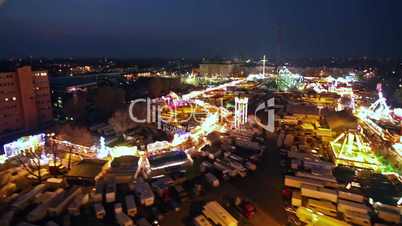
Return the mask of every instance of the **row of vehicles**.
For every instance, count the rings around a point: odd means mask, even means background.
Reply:
[[[173,185],[173,181],[165,176],[165,178],[157,179],[147,182],[141,178],[139,178],[134,182],[128,184],[129,193],[125,193],[124,199],[119,195],[114,182],[110,182],[106,183],[102,186],[98,186],[98,190],[94,191],[95,197],[98,197],[97,201],[93,204],[96,217],[99,220],[104,220],[108,213],[106,212],[107,206],[113,205],[115,221],[121,226],[142,225],[159,225],[159,221],[163,219],[162,209],[166,210],[167,206],[169,210],[180,211],[180,205],[176,198],[182,197],[180,191],[181,190],[179,185]],[[151,224],[146,220],[151,218]],[[144,213],[147,218],[141,217]],[[141,224],[137,221],[140,220]],[[176,194],[175,191],[179,191]]]
[[[61,214],[66,213],[70,215],[77,216],[80,214],[80,208],[88,203],[89,199],[89,195],[81,187],[77,186],[66,187],[62,186],[57,186],[53,183],[44,182],[36,186],[28,192],[21,192],[21,194],[14,198],[10,204],[11,208],[8,209],[6,213],[2,214],[0,221],[1,226],[14,225],[18,221],[23,224],[33,225],[38,222],[42,221],[48,217],[53,218],[61,216]],[[26,211],[29,210],[23,218],[16,217],[22,212]],[[55,225],[53,221],[50,225]]]
[[[167,207],[172,210],[176,211],[180,211],[180,203],[189,199],[189,195],[177,179],[173,180],[168,176],[148,180],[147,182],[141,178],[137,178],[135,182],[129,183],[128,186],[131,191],[123,199],[118,195],[116,183],[112,181],[98,183],[95,190],[92,195],[95,201],[94,208],[96,217],[100,220],[104,219],[106,215],[107,206],[113,205],[115,222],[123,226],[137,225],[136,217],[138,213],[142,214],[142,211],[137,209],[139,207],[146,212],[150,213],[151,218],[147,215],[147,219],[152,219],[151,222],[156,225],[163,219],[163,213]],[[253,151],[251,156],[240,156],[236,152],[236,147],[232,146],[230,151],[221,152],[220,158],[209,158],[200,165],[201,171],[205,172],[204,179],[211,187],[217,187],[221,184],[219,180],[220,176],[246,176],[247,171],[252,171],[256,170],[256,163],[249,157],[254,156],[257,160],[256,155],[262,155],[261,151]],[[255,207],[250,202],[244,201],[236,205],[243,215],[250,219],[255,213]],[[199,193],[202,188],[202,183],[193,184],[195,194]],[[214,160],[213,163],[208,160]],[[222,174],[217,175],[220,171]]]
[[[200,171],[203,173],[205,180],[210,187],[219,187],[222,179],[224,181],[229,180],[234,177],[238,177],[242,178],[246,177],[248,173],[256,171],[258,162],[262,156],[265,147],[256,142],[252,141],[252,136],[248,136],[247,133],[237,133],[237,132],[228,137],[221,140],[229,141],[229,143],[225,143],[225,142],[218,147],[207,147],[204,155],[204,158],[200,165]],[[225,208],[215,201],[206,204],[202,212],[204,214],[194,217],[194,224],[196,225],[238,225],[236,218],[247,221],[252,218],[256,212],[256,208],[254,204],[248,200],[237,197],[235,198],[224,201]],[[226,221],[220,221],[221,216],[219,214],[223,215]],[[231,217],[233,213],[235,217]],[[221,210],[226,208],[228,210]]]
[[[320,213],[335,219],[342,219],[347,224],[366,226],[372,225],[376,222],[398,224],[402,223],[400,209],[382,204],[377,206],[372,204],[365,194],[362,193],[358,185],[353,182],[346,185],[340,184],[332,180],[330,176],[316,175],[310,173],[297,171],[294,175],[286,175],[284,179],[285,188],[283,193],[285,197],[289,198],[291,205],[295,208],[307,208],[317,213]]]
[[[219,176],[226,180],[232,177],[238,176],[245,177],[249,171],[255,171],[257,168],[256,163],[262,156],[264,147],[255,142],[248,141],[242,141],[252,143],[248,148],[237,146],[236,141],[234,145],[229,143],[225,143],[220,145],[220,147],[213,147],[208,145],[205,149],[209,150],[203,152],[205,157],[207,157],[206,160],[201,163],[200,168],[200,172],[208,172]],[[257,148],[251,148],[255,146]],[[231,138],[227,138],[230,140]]]

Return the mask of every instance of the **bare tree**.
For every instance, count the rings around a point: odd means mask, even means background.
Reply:
[[[58,154],[59,154],[57,149],[57,145],[53,139],[51,139],[51,136],[47,136],[46,139],[46,143],[45,147],[48,153],[52,155],[53,165],[54,166],[56,166],[57,161],[59,158]]]
[[[41,160],[42,154],[44,154],[45,153],[43,148],[36,146],[38,147],[33,147],[29,149],[23,151],[15,157],[17,160],[26,171],[36,179],[39,183],[42,181],[41,168]]]
[[[117,110],[119,111],[114,112],[112,116],[108,121],[109,123],[117,134],[122,135],[125,139],[126,137],[125,132],[126,134],[127,130],[134,128],[136,125],[132,119],[131,119],[127,110]]]
[[[85,127],[75,126],[70,124],[66,124],[61,127],[57,135],[56,136],[57,139],[64,140],[71,142],[71,143],[89,147],[89,146],[93,145],[94,141],[93,137],[89,130]]]

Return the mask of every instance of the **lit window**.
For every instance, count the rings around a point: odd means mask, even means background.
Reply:
[[[8,102],[10,100],[7,98],[5,98],[5,101]]]
[[[16,101],[16,97],[12,97],[12,100],[15,101]]]

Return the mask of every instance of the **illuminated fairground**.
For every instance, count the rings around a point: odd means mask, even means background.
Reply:
[[[315,211],[311,209],[303,207],[299,207],[296,211],[296,215],[298,216],[300,220],[308,225],[315,225],[336,226],[349,226],[351,225],[343,221],[337,219],[333,217],[327,216],[321,213],[322,212]]]
[[[356,168],[368,169],[373,170],[380,173],[395,173],[399,174],[398,166],[393,166],[390,162],[396,162],[385,158],[381,155],[376,153],[376,150],[373,150],[368,140],[365,139],[365,135],[360,131],[356,130],[349,130],[344,132],[332,141],[330,143],[332,157],[336,165],[341,165],[348,166]],[[399,150],[401,144],[395,144],[394,147],[395,150]],[[399,160],[396,161],[399,163]]]
[[[379,168],[379,163],[377,159],[372,152],[370,146],[364,140],[361,133],[355,130],[350,130],[341,134],[330,143],[331,148],[332,152],[336,165],[343,165],[355,167],[376,170],[376,172]]]
[[[398,164],[399,168],[402,168],[402,136],[400,136],[399,141],[395,142],[395,144],[393,144],[392,148],[394,155],[394,159],[395,157],[394,161]]]
[[[312,103],[318,107],[336,105],[335,111],[350,109],[359,120],[358,121],[361,129],[358,130],[346,131],[341,134],[330,143],[330,147],[332,151],[333,159],[337,165],[344,165],[359,168],[370,169],[381,173],[390,172],[400,173],[401,161],[400,143],[394,140],[399,138],[402,110],[398,108],[393,109],[387,105],[385,96],[383,96],[381,83],[377,85],[378,99],[369,106],[359,106],[360,102],[355,102],[362,99],[353,90],[354,75],[349,76],[335,78],[330,76],[318,80],[315,78],[305,78],[305,89],[313,90],[317,95],[310,95],[303,96],[303,101]],[[336,97],[328,95],[321,95],[325,93],[334,93],[340,97],[335,104]],[[372,139],[365,139],[368,135]]]
[[[111,160],[125,156],[134,156],[138,158],[138,166],[135,178],[142,172],[148,172],[149,175],[153,175],[156,170],[192,163],[190,152],[195,151],[199,151],[207,142],[205,138],[209,134],[213,132],[218,132],[222,133],[234,127],[238,127],[247,122],[247,98],[240,98],[225,95],[227,88],[238,85],[240,88],[242,83],[248,84],[243,80],[235,80],[218,86],[196,91],[180,96],[172,92],[158,99],[161,104],[160,116],[163,123],[176,129],[172,131],[172,141],[156,141],[147,145],[145,150],[139,150],[137,146],[118,146],[110,147],[105,144],[105,140],[102,136],[96,145],[89,147],[78,145],[64,140],[56,139],[54,135],[50,136],[44,134],[40,134],[21,138],[14,142],[4,145],[5,154],[0,156],[0,161],[3,163],[7,160],[26,153],[30,149],[32,154],[40,153],[37,159],[42,162],[41,166],[47,166],[51,157],[49,153],[43,152],[45,143],[50,142],[57,144],[62,150],[69,150],[66,156],[76,155],[79,159],[92,158]],[[226,100],[232,97],[235,104],[234,113],[228,110],[224,106],[216,105],[203,100],[216,99],[223,96]]]
[[[279,70],[278,75],[276,79],[276,83],[279,90],[282,91],[288,91],[292,89],[300,89],[298,88],[302,87],[303,81],[303,76],[290,72],[288,68],[286,67],[284,67]]]
[[[378,99],[373,103],[369,107],[361,106],[355,111],[355,116],[359,118],[361,123],[363,127],[372,133],[377,135],[383,140],[389,142],[394,142],[396,136],[397,138],[399,134],[394,134],[383,126],[387,125],[388,128],[393,127],[398,129],[402,124],[401,117],[400,118],[401,112],[400,108],[393,109],[387,105],[386,100],[382,93],[382,89],[380,83],[377,86],[378,95]]]
[[[401,109],[397,108],[393,109],[387,105],[386,100],[387,99],[383,96],[381,84],[378,84],[377,87],[378,95],[378,99],[367,108],[367,107],[362,106],[359,108],[357,113],[359,118],[365,119],[367,118],[376,121],[382,121],[391,124],[395,125],[399,125],[401,121]]]

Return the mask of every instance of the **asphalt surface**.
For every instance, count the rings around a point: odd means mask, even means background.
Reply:
[[[170,226],[191,225],[192,216],[194,216],[193,210],[198,202],[204,202],[212,200],[217,200],[223,203],[226,197],[232,197],[239,196],[250,200],[257,206],[257,213],[250,221],[239,220],[240,225],[270,226],[285,225],[287,221],[287,218],[283,208],[283,204],[281,196],[281,190],[283,184],[280,166],[280,158],[276,148],[271,148],[271,150],[265,151],[261,160],[258,164],[256,172],[250,173],[244,178],[236,178],[226,182],[221,183],[220,187],[216,188],[208,188],[204,195],[197,199],[184,204],[183,202],[181,211],[177,212],[170,212],[166,214],[164,219],[159,223],[163,226]],[[273,147],[272,143],[269,147]]]

